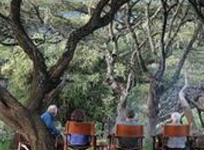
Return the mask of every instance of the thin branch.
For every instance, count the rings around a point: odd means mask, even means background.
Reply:
[[[180,90],[178,96],[179,94],[179,99],[180,103],[184,110],[184,113],[188,121],[188,122],[192,129],[196,129],[196,125],[192,114],[191,108],[187,100],[186,100],[184,91],[188,86],[188,76],[186,68],[184,71],[185,71],[185,83],[182,89]]]
[[[31,3],[36,13],[38,19],[39,19],[41,24],[44,24],[44,22],[41,16],[40,17],[39,7],[37,6],[33,3]]]
[[[136,33],[134,31],[131,25],[130,24],[130,18],[127,18],[127,22],[126,20],[128,31],[130,32],[134,47],[135,51],[136,56],[137,54],[137,59],[140,66],[142,70],[148,77],[149,78],[155,80],[155,79],[152,74],[148,71],[147,66],[146,66],[140,51],[141,45],[139,45],[139,44]],[[129,7],[128,6],[128,11],[126,12],[128,12],[127,16],[131,16],[131,11]]]
[[[155,75],[155,76],[157,80],[159,79],[160,81],[163,76],[165,69],[166,62],[165,45],[164,39],[165,37],[166,29],[168,14],[167,1],[165,0],[160,0],[162,1],[163,11],[164,11],[163,14],[163,18],[164,16],[163,20],[162,31],[161,40],[160,44],[161,42],[161,59],[159,65],[159,67]]]
[[[17,42],[13,43],[10,43],[0,42],[1,45],[11,47],[19,45],[18,44]]]
[[[150,19],[151,21],[150,16],[150,8],[151,0],[147,5],[146,12],[147,22],[146,31],[147,29],[147,34],[150,45],[151,50],[153,54],[156,54],[155,45],[153,39],[151,35],[151,28]]]
[[[175,27],[173,27],[173,24],[176,17],[179,13],[179,12],[178,10],[183,8],[181,6],[183,5],[179,5],[176,12],[175,11],[173,18],[175,19],[172,19],[170,27],[169,35],[168,36],[168,40],[165,42],[167,43],[165,48],[166,50],[166,57],[168,57],[171,53],[172,51],[169,47],[172,43],[174,39],[175,39],[178,34],[178,32],[184,23],[186,23],[185,19],[186,19],[189,9],[189,6],[187,7],[184,15],[181,19],[180,23],[178,24],[176,29],[173,35],[171,37],[171,33]]]
[[[174,75],[173,75],[171,80],[173,80],[170,82],[175,82],[178,78],[181,70],[184,64],[187,57],[187,56],[191,50],[193,46],[193,45],[197,39],[197,37],[200,31],[200,29],[202,26],[199,22],[195,30],[194,29],[194,33],[190,41],[189,42],[188,46],[186,47],[181,57],[175,72]]]
[[[182,1],[181,1],[176,9],[176,10],[173,14],[173,16],[171,20],[169,30],[170,30],[168,36],[166,37],[171,38],[171,34],[173,30],[174,27],[173,26],[175,22],[181,8],[184,0]]]
[[[118,44],[117,40],[119,39],[116,39],[113,29],[114,22],[112,21],[109,26],[109,28],[110,38],[113,44],[113,48],[112,55],[114,55],[114,57],[117,57],[118,55]]]

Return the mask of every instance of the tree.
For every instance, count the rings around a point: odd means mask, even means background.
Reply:
[[[196,26],[194,31],[190,37],[191,39],[187,42],[188,44],[177,46],[179,34],[181,34],[184,26],[189,26],[188,23],[190,16],[189,6],[183,1],[179,2],[175,1],[170,2],[168,1],[162,1],[160,6],[157,1],[155,4],[153,0],[148,2],[134,3],[128,3],[126,8],[122,11],[129,17],[124,17],[111,25],[110,26],[110,36],[108,42],[112,42],[113,46],[105,51],[105,56],[107,64],[107,74],[106,81],[111,88],[117,95],[120,99],[118,103],[118,109],[122,107],[125,109],[127,106],[128,95],[131,90],[136,87],[137,83],[145,83],[149,85],[148,94],[148,98],[147,102],[148,110],[147,114],[149,119],[149,128],[150,134],[155,132],[155,128],[158,121],[158,115],[160,110],[159,105],[163,94],[177,82],[182,68],[187,56],[195,43],[200,32],[201,24],[193,20],[191,21]],[[115,63],[119,60],[121,49],[120,50],[119,42],[121,34],[127,37],[126,46],[129,60],[125,63],[127,71],[125,80],[116,80],[117,78],[114,73]],[[173,74],[167,78],[167,72],[166,68],[168,59],[173,55],[174,50],[179,50],[180,48],[184,50],[179,52],[182,54],[179,59],[177,66],[173,69]],[[186,42],[181,40],[181,44]],[[122,113],[121,110],[118,114]],[[120,58],[121,60],[126,58]]]
[[[113,20],[116,13],[122,5],[130,0],[119,0],[121,1],[113,0],[111,1],[107,0],[103,0],[99,1],[91,17],[87,23],[83,26],[71,32],[66,44],[65,51],[55,65],[50,68],[49,69],[45,63],[45,60],[43,55],[36,45],[31,39],[28,35],[22,24],[21,15],[21,8],[22,0],[12,0],[10,5],[11,11],[9,17],[0,14],[1,19],[2,19],[8,24],[10,24],[13,32],[19,45],[22,49],[29,57],[33,64],[33,69],[31,90],[29,98],[28,109],[18,102],[7,90],[0,86],[0,116],[5,123],[11,126],[16,130],[27,135],[30,143],[33,150],[53,150],[54,146],[46,131],[44,126],[39,117],[34,111],[39,110],[41,106],[42,100],[45,96],[53,93],[61,82],[60,78],[62,77],[64,73],[68,68],[69,64],[72,59],[77,45],[81,39],[92,33],[96,30],[108,24],[112,20]],[[109,6],[109,10],[104,14],[104,9]]]
[[[199,24],[198,26],[194,32],[194,33],[188,45],[184,49],[183,53],[175,70],[175,72],[170,79],[168,83],[168,86],[164,84],[164,77],[166,70],[166,62],[172,52],[174,48],[172,46],[174,45],[172,45],[176,38],[181,27],[186,23],[186,19],[188,12],[188,7],[184,8],[186,9],[180,9],[185,5],[184,1],[172,3],[168,3],[168,1],[161,1],[163,13],[162,14],[163,16],[162,31],[160,35],[160,43],[159,41],[160,47],[160,54],[155,56],[159,59],[157,70],[152,73],[147,68],[144,64],[141,54],[139,52],[139,59],[141,63],[141,67],[144,73],[145,72],[148,76],[150,83],[149,82],[148,104],[149,127],[150,134],[151,133],[155,133],[155,128],[158,120],[159,107],[158,107],[160,102],[159,102],[161,97],[167,89],[175,84],[178,79],[179,74],[182,67],[188,54],[197,38],[199,31]],[[150,42],[150,48],[152,52],[154,52],[156,48],[154,44],[155,42],[151,36],[152,34],[152,30],[150,25],[151,23],[151,18],[149,13],[150,11],[148,6],[147,11],[147,16],[149,21],[148,22],[147,31],[149,31],[148,38]],[[180,20],[180,22],[176,24],[176,20]],[[171,12],[175,9],[177,11],[173,12]],[[151,0],[149,4],[150,6],[151,2]],[[167,19],[168,21],[170,23],[167,23]],[[184,11],[184,13],[181,12]]]

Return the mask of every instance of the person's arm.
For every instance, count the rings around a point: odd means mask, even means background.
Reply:
[[[53,118],[51,117],[53,116],[46,115],[48,116],[44,117],[44,121],[46,125],[46,126],[51,133],[55,133],[53,134],[57,136],[61,134],[60,131],[56,129]]]

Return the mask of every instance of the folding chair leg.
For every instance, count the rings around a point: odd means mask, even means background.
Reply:
[[[141,139],[140,148],[142,150],[143,148],[143,139]]]
[[[19,141],[18,146],[18,150],[22,149],[21,148],[21,143]]]

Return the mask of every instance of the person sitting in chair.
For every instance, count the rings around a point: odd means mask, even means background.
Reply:
[[[91,137],[88,135],[81,135],[75,134],[77,135],[68,135],[67,139],[69,144],[70,146],[71,144],[71,147],[84,147],[90,145],[91,141]],[[71,121],[82,122],[86,121],[85,120],[85,116],[86,118],[85,112],[81,109],[77,109],[73,111],[71,115]],[[80,148],[82,149],[84,148]]]
[[[137,138],[133,138],[119,137],[116,142],[117,142],[116,146],[120,148],[118,149],[122,148],[120,149],[135,149],[133,148],[138,146],[138,140]],[[127,111],[126,109],[125,115],[125,119],[123,120],[118,120],[115,125],[114,130],[115,132],[117,124],[132,125],[138,125],[138,124],[135,118],[134,117],[135,115],[133,110],[132,109],[128,109]]]
[[[57,106],[55,105],[50,105],[47,110],[47,111],[42,114],[41,117],[42,121],[45,123],[46,127],[55,140],[55,143],[56,147],[57,147],[60,149],[59,147],[62,147],[63,149],[63,144],[64,146],[63,142],[65,138],[63,134],[64,133],[61,133],[57,128],[56,130],[55,124],[55,120],[54,120],[57,114]]]
[[[170,137],[167,141],[167,150],[183,150],[185,149],[186,137]],[[176,125],[180,125],[181,123],[181,117],[180,113],[176,112],[175,112],[171,114],[171,123],[168,124]]]

